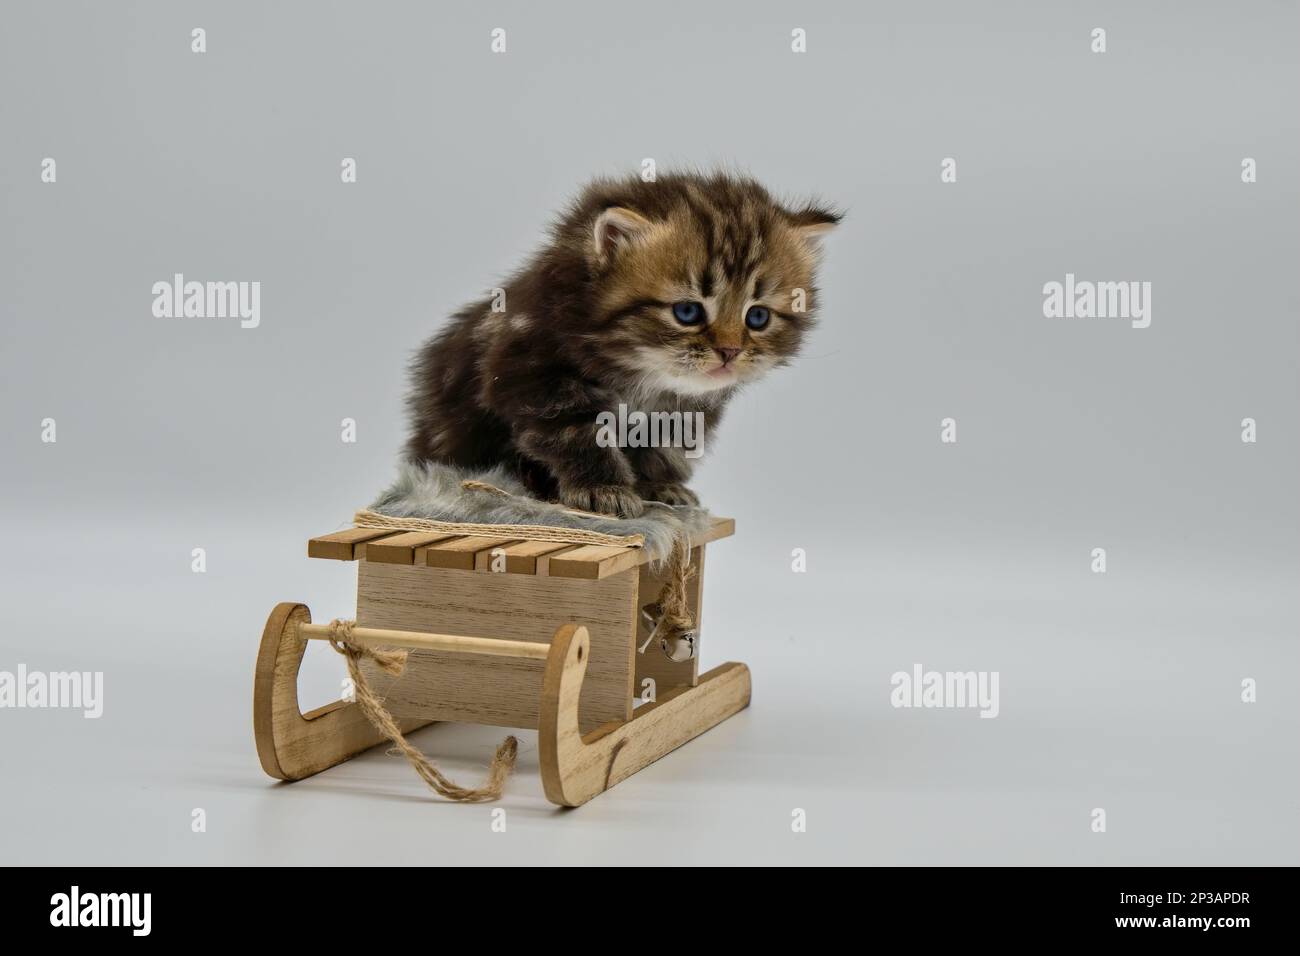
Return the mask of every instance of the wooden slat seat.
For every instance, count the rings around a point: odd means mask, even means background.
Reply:
[[[390,530],[354,527],[320,536],[310,539],[308,543],[308,557],[349,561],[359,559],[358,547],[369,541],[391,535]]]
[[[474,570],[479,555],[489,555],[493,549],[503,548],[516,542],[517,538],[472,535],[453,538],[430,546],[426,552],[425,566],[433,567]]]
[[[382,563],[405,564],[414,564],[416,552],[423,554],[428,546],[454,538],[451,534],[414,531],[394,534],[367,542],[363,559]]]
[[[308,543],[308,556],[340,560],[368,560],[373,562],[492,572],[498,570],[508,573],[600,580],[646,563],[650,557],[644,548],[612,545],[579,545],[483,535],[452,535],[435,532],[364,528],[351,528],[312,538]],[[734,534],[734,518],[715,518],[710,528],[691,536],[690,544],[693,548]],[[504,567],[493,560],[497,551],[505,557]]]

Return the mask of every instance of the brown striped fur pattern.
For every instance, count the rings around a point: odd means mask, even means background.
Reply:
[[[546,245],[504,285],[504,309],[494,310],[492,296],[466,306],[419,351],[414,364],[408,461],[445,463],[465,468],[505,466],[538,497],[582,509],[630,517],[641,514],[646,499],[675,505],[698,503],[687,486],[693,463],[679,448],[604,448],[596,441],[598,414],[628,410],[704,413],[707,433],[716,427],[726,403],[738,390],[796,355],[816,315],[815,275],[822,236],[840,217],[819,205],[784,206],[752,179],[722,173],[662,175],[652,183],[639,179],[599,180],[588,186],[557,222]]]

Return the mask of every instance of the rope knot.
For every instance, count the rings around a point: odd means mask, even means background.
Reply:
[[[392,649],[376,648],[354,642],[351,635],[356,625],[356,621],[335,619],[329,624],[330,632],[329,642],[336,652],[349,657],[354,656],[371,660],[384,672],[396,677],[403,673],[408,656],[408,651],[401,649]]]

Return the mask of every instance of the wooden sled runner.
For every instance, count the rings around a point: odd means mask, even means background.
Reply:
[[[663,580],[648,570],[642,549],[356,528],[311,539],[309,556],[358,562],[357,622],[348,639],[356,644],[409,649],[407,669],[400,679],[387,678],[371,665],[361,668],[405,734],[440,719],[538,730],[541,773],[546,798],[561,806],[579,806],[748,706],[752,687],[747,666],[730,662],[699,675],[698,650],[689,661],[672,661],[653,644],[638,653],[648,634],[642,611],[658,594]],[[339,701],[303,715],[298,705],[297,677],[308,641],[329,639],[331,627],[313,623],[305,605],[283,602],[272,611],[262,636],[254,679],[254,731],[261,766],[272,777],[293,782],[331,767],[385,741],[355,703]],[[734,533],[734,521],[718,518],[710,529],[692,537],[689,605],[699,625],[705,544]],[[634,699],[652,686],[654,701],[633,707]]]

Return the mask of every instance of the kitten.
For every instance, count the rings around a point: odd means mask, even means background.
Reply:
[[[493,312],[491,297],[466,306],[420,350],[412,367],[414,390],[408,401],[414,428],[405,453],[412,462],[439,461],[472,468],[506,464],[538,497],[586,510],[635,518],[648,500],[674,505],[699,503],[687,486],[692,464],[680,448],[604,448],[596,442],[598,414],[619,410],[703,412],[711,429],[738,388],[791,361],[813,321],[819,239],[840,220],[838,213],[814,204],[786,208],[752,179],[719,173],[661,175],[656,182],[598,180],[588,186],[554,226],[550,240],[504,287],[504,311]]]

